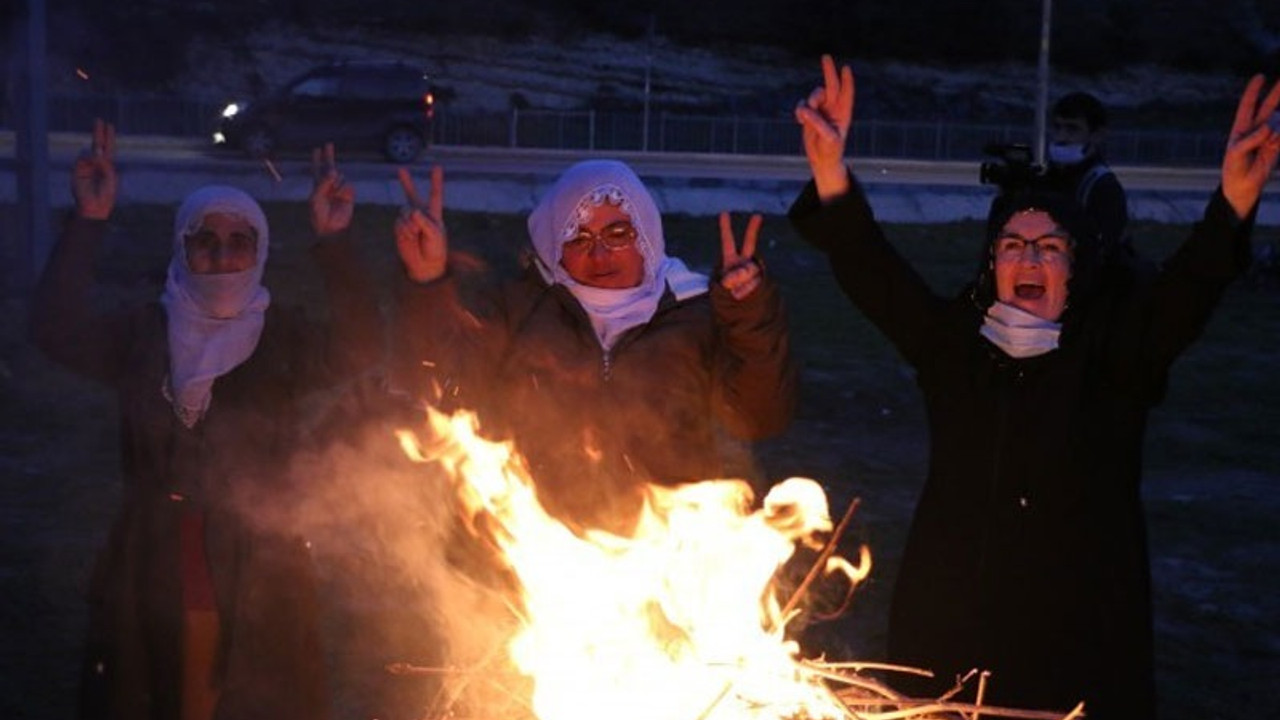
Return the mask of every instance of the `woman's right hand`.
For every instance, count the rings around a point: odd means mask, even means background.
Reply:
[[[394,226],[397,249],[408,276],[416,282],[426,283],[444,276],[447,267],[448,241],[443,221],[443,169],[438,165],[432,167],[430,192],[426,204],[421,201],[409,169],[401,167],[397,173],[408,204],[402,208]]]
[[[819,197],[825,201],[848,192],[849,182],[843,159],[846,141],[852,122],[855,93],[854,77],[850,66],[842,66],[838,73],[832,55],[822,55],[823,85],[814,89],[806,99],[797,104],[795,111],[796,119],[802,127],[802,139]]]
[[[95,118],[90,148],[82,152],[73,165],[71,179],[71,190],[77,213],[81,218],[104,220],[111,215],[117,195],[117,175],[114,165],[115,135],[114,125]]]

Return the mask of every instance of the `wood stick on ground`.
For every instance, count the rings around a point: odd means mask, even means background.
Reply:
[[[854,661],[846,662],[823,662],[812,660],[806,660],[802,663],[807,667],[830,671],[835,670],[851,670],[858,672],[865,670],[880,670],[905,674],[912,674],[930,678],[934,677],[934,673],[927,669],[887,663]]]
[[[978,668],[971,668],[965,675],[957,677],[955,685],[948,691],[938,698],[939,701],[945,701],[950,699],[963,690],[968,680],[978,673]]]
[[[976,698],[974,704],[976,708],[974,712],[971,716],[972,720],[979,720],[981,712],[981,707],[985,696],[986,686],[991,674],[989,670],[983,670],[979,676],[978,686],[976,694]]]
[[[873,706],[898,705],[898,709],[879,712],[859,712],[858,716],[867,720],[905,720],[909,718],[918,718],[940,713],[966,715],[978,709],[975,705],[965,703],[943,702],[927,699],[908,699],[895,702],[877,698],[840,698],[845,703],[852,708]],[[1060,712],[984,706],[981,710],[982,714],[991,717],[1014,718],[1022,720],[1075,720],[1082,715],[1064,715]]]

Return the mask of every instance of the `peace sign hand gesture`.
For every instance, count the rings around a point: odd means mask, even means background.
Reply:
[[[321,148],[314,148],[312,153],[313,189],[309,198],[310,216],[313,229],[318,236],[325,237],[345,231],[349,226],[353,217],[355,192],[353,186],[346,184],[345,179],[336,167],[334,147],[332,143],[327,143]]]
[[[855,94],[855,86],[853,72],[846,64],[838,73],[832,55],[822,55],[823,85],[814,89],[807,98],[798,103],[794,113],[802,129],[802,140],[820,198],[824,200],[843,194],[848,188],[848,180],[843,161],[846,141],[852,122]]]
[[[402,207],[394,227],[397,249],[409,277],[417,283],[426,283],[444,276],[447,267],[448,241],[443,221],[443,168],[437,165],[432,167],[430,191],[427,202],[423,203],[408,169],[403,167],[398,170],[398,178],[409,205]]]
[[[118,179],[114,165],[115,135],[114,125],[95,118],[90,148],[80,154],[72,167],[71,188],[78,216],[88,219],[105,220],[111,215],[117,195]]]
[[[763,219],[760,214],[753,214],[748,221],[741,252],[737,247],[728,212],[722,212],[719,216],[722,262],[721,285],[730,292],[734,299],[740,301],[750,296],[762,284],[762,269],[755,256],[759,232]]]
[[[1222,191],[1238,217],[1243,218],[1255,207],[1280,155],[1280,82],[1276,82],[1260,101],[1265,81],[1263,75],[1255,75],[1249,82],[1239,102],[1222,165]]]

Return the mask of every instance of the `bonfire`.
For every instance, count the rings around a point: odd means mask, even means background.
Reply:
[[[849,592],[871,571],[870,553],[864,545],[855,564],[835,551],[858,503],[851,503],[838,524],[833,524],[822,485],[808,478],[790,478],[773,486],[755,510],[751,487],[739,480],[710,480],[673,487],[652,485],[633,532],[625,536],[592,529],[572,528],[545,512],[523,460],[510,445],[482,438],[473,413],[443,414],[428,409],[426,433],[400,432],[401,446],[414,461],[435,465],[451,483],[465,524],[477,541],[487,545],[509,581],[491,584],[488,592],[507,618],[496,645],[446,668],[394,663],[386,669],[396,674],[430,674],[442,677],[440,694],[425,718],[474,717],[493,720],[781,720],[1003,717],[1054,720],[1083,717],[1083,705],[1066,714],[983,705],[989,673],[973,670],[939,698],[908,698],[867,672],[932,674],[921,668],[809,658],[787,632],[816,581],[838,579]],[[806,576],[784,598],[778,572],[802,547],[816,558]],[[493,631],[491,620],[478,616],[472,626]]]

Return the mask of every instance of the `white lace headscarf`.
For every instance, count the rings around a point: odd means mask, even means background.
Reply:
[[[601,346],[608,351],[624,331],[650,321],[667,287],[681,300],[707,292],[709,278],[688,269],[682,261],[667,256],[660,213],[651,195],[637,176],[626,164],[615,160],[588,160],[573,165],[562,174],[542,198],[529,217],[528,228],[538,260],[538,268],[547,283],[564,285],[586,310]],[[638,231],[636,246],[644,261],[643,279],[635,288],[606,289],[587,286],[574,281],[561,264],[564,243],[574,238],[596,208],[606,202],[619,206]]]
[[[261,283],[269,246],[269,234],[265,215],[256,201],[238,188],[214,185],[198,189],[187,197],[177,212],[173,236],[173,252],[161,301],[167,312],[170,377],[164,388],[178,418],[188,427],[193,427],[209,407],[213,382],[245,361],[255,349],[261,334],[270,296]],[[225,214],[245,220],[257,234],[257,256],[255,266],[243,271],[217,274],[195,274],[188,266],[184,237],[199,230],[206,216],[215,213]]]

